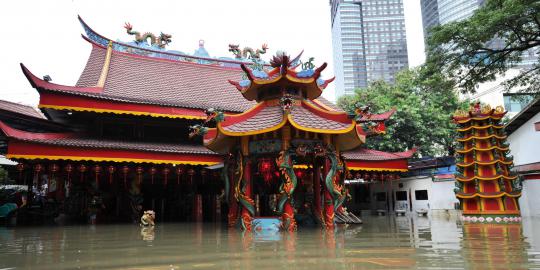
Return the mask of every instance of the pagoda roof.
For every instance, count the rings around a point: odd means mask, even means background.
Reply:
[[[133,162],[137,163],[144,162],[151,163],[205,165],[211,165],[221,162],[221,156],[207,149],[201,145],[191,145],[174,143],[158,143],[106,140],[81,137],[81,134],[71,133],[41,133],[29,132],[16,129],[0,121],[0,130],[9,138],[8,147],[7,158],[23,159],[76,160],[103,161],[128,162]]]
[[[259,103],[249,110],[241,114],[233,115],[226,115],[224,121],[217,123],[217,127],[209,130],[204,136],[205,145],[214,151],[221,153],[225,153],[229,150],[224,140],[229,140],[229,137],[237,137],[261,134],[277,130],[288,124],[301,131],[312,132],[326,134],[333,134],[337,135],[336,145],[343,150],[353,149],[365,142],[365,134],[360,124],[359,125],[344,112],[328,111],[306,100],[295,100],[295,103],[290,112],[285,113],[279,104],[279,100],[267,100]]]
[[[4,100],[0,100],[0,110],[12,113],[15,113],[24,116],[39,119],[46,119],[46,118],[38,109],[31,106],[29,106]]]
[[[86,65],[75,86],[60,85],[43,80],[29,71],[25,66],[21,64],[22,70],[34,88],[39,90],[41,97],[39,108],[118,113],[192,119],[205,119],[204,109],[211,107],[228,112],[242,112],[257,104],[243,98],[227,81],[232,78],[240,78],[243,73],[239,65],[245,61],[210,58],[189,55],[173,51],[165,51],[139,47],[105,38],[94,31],[79,18],[87,35],[82,37],[92,45],[92,50]],[[322,104],[328,106],[329,101],[323,100]]]
[[[415,148],[402,152],[398,152],[394,153],[379,151],[371,149],[360,148],[355,150],[343,152],[343,157],[345,158],[348,169],[355,171],[359,170],[368,171],[385,171],[408,172],[408,159],[416,152]]]

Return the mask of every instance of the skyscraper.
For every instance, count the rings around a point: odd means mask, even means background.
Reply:
[[[394,80],[395,72],[408,67],[408,61],[404,15],[403,4],[402,0],[387,0],[383,1],[367,0],[330,0],[334,62],[336,81],[336,97],[346,94],[353,94],[355,88],[367,87],[370,82],[381,79],[390,82]]]

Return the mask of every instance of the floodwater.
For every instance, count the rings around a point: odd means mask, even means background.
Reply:
[[[524,219],[523,224],[511,225],[464,225],[459,221],[450,217],[364,217],[364,225],[337,229],[333,232],[312,228],[301,228],[295,233],[262,234],[258,233],[244,234],[237,230],[230,230],[214,224],[179,224],[175,223],[157,224],[154,230],[128,224],[87,226],[0,228],[0,269],[258,269],[431,269],[540,269],[540,228],[540,219]]]

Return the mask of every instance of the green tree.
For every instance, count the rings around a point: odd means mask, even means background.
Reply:
[[[443,74],[452,79],[462,92],[474,93],[476,86],[480,83],[493,80],[499,75],[504,74],[508,69],[516,66],[522,59],[523,54],[527,52],[535,52],[536,59],[531,66],[522,70],[519,75],[506,81],[505,85],[507,90],[517,86],[522,92],[537,93],[540,86],[540,27],[540,0],[487,0],[484,6],[479,9],[469,18],[462,21],[445,24],[431,29],[428,40],[427,64],[432,69],[442,70]]]
[[[459,100],[451,82],[445,79],[441,74],[428,72],[424,69],[405,70],[397,74],[395,83],[391,84],[383,81],[376,81],[367,88],[357,89],[354,95],[341,97],[338,101],[338,105],[346,111],[353,111],[356,104],[369,104],[373,113],[380,113],[396,107],[396,112],[387,122],[387,134],[367,138],[366,147],[386,151],[398,152],[417,147],[419,155],[426,156],[442,155],[450,153],[456,137],[455,125],[449,120],[456,109],[467,107],[467,103]]]

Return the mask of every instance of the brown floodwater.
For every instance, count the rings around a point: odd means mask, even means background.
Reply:
[[[301,228],[295,233],[243,233],[237,230],[230,230],[215,224],[185,224],[171,223],[159,224],[152,230],[128,224],[87,226],[0,228],[0,269],[258,269],[460,269],[523,269],[540,268],[540,228],[540,219],[524,219],[523,224],[513,225],[464,225],[458,220],[448,217],[433,218],[421,217],[364,217],[365,224],[359,226],[339,227],[334,233],[314,228]]]

